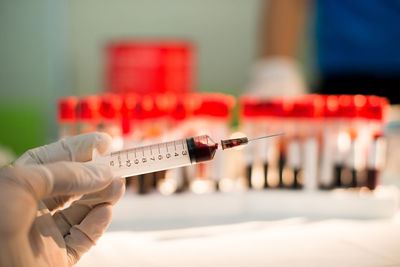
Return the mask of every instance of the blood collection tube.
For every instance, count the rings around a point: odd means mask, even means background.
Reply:
[[[278,162],[279,156],[279,144],[284,140],[271,139],[269,140],[261,140],[259,145],[261,152],[261,159],[263,163],[264,173],[264,188],[274,187],[277,185],[279,178]],[[260,123],[263,127],[262,128],[262,135],[284,130],[281,124],[281,115],[282,111],[280,105],[276,103],[276,99],[271,99],[263,99],[260,108],[262,119]]]
[[[259,110],[260,112],[259,105],[259,99],[249,96],[243,96],[240,100],[240,119],[243,133],[249,136],[255,136],[255,126],[257,121],[257,117],[260,115]],[[255,148],[253,144],[249,144],[249,145],[244,153],[244,174],[249,188],[253,188],[252,179],[252,172],[254,160]]]
[[[293,97],[285,99],[285,111],[283,114],[285,122],[285,132],[287,133],[285,150],[286,160],[282,170],[282,186],[294,189],[298,189],[302,187],[300,177],[302,169],[302,144],[304,140],[304,131],[306,122],[304,118],[305,114],[305,97]]]
[[[145,143],[151,140],[156,139],[161,136],[161,128],[155,123],[160,119],[158,118],[159,114],[156,105],[155,97],[152,95],[142,95],[141,100],[140,110],[142,122],[142,141]]]
[[[287,98],[278,98],[274,100],[276,104],[275,105],[276,110],[275,111],[276,116],[279,121],[279,126],[287,135],[286,137],[279,140],[278,148],[279,153],[278,162],[278,170],[279,176],[278,187],[282,188],[286,187],[285,180],[285,175],[287,168],[287,161],[288,143],[293,135],[294,123],[289,119],[293,111],[293,105],[294,103],[293,98],[285,97]]]
[[[122,128],[123,142],[124,148],[131,147],[135,145],[135,141],[133,139],[134,131],[136,131],[136,123],[135,108],[138,101],[138,96],[135,94],[129,93],[131,94],[126,94],[122,95],[122,103],[121,112],[122,120],[121,125],[122,123]]]
[[[369,106],[367,102],[368,97],[363,95],[355,95],[354,100],[356,107],[357,115],[354,121],[354,126],[358,133],[359,138],[358,142],[359,142],[360,149],[359,154],[360,152],[359,162],[357,166],[359,172],[356,178],[356,186],[359,187],[365,186],[367,179],[367,156],[369,148],[369,144],[371,143],[371,139],[375,136],[371,134],[369,126],[369,121],[366,115],[369,109]],[[381,135],[380,131],[377,135]]]
[[[202,98],[200,93],[191,93],[187,94],[183,97],[186,113],[185,120],[180,123],[179,131],[181,132],[181,136],[186,138],[191,136],[207,134],[201,131],[207,127],[203,123],[207,123],[198,118],[195,113],[200,107],[202,102]],[[192,191],[196,191],[196,187],[193,185],[197,184],[199,175],[197,166],[187,166],[183,168],[183,176],[185,181],[188,185],[188,189]],[[200,188],[205,187],[200,184]]]
[[[336,151],[334,155],[334,183],[335,187],[343,187],[345,183],[345,180],[343,176],[345,168],[345,162],[350,149],[350,134],[348,128],[350,124],[350,120],[347,115],[349,107],[347,107],[351,105],[351,96],[344,95],[340,95],[338,98],[338,110],[336,118],[336,122],[338,126],[338,131]]]
[[[282,102],[283,98],[261,98],[257,96],[245,95],[240,98],[240,119],[242,127],[241,131],[249,136],[255,136],[268,134],[277,131],[284,131],[284,124],[282,124],[282,119],[284,111]],[[278,164],[279,154],[279,147],[282,143],[283,139],[277,140],[261,140],[255,144],[249,144],[245,151],[243,151],[244,157],[244,174],[250,188],[257,187],[269,188],[278,186],[279,176]]]
[[[97,131],[97,128],[100,121],[100,116],[99,112],[100,104],[100,98],[94,94],[89,96],[85,96],[80,98],[77,108],[78,124],[79,132],[80,134],[90,132]]]
[[[344,181],[346,180],[343,174],[345,169],[345,160],[348,153],[349,153],[351,140],[350,139],[350,135],[346,132],[341,130],[338,134],[337,140],[337,144],[335,156],[334,173],[334,186],[337,187],[343,187],[345,183]]]
[[[137,97],[132,112],[132,116],[130,120],[131,136],[131,140],[137,144],[139,143],[140,144],[144,138],[144,125],[145,114],[143,106],[143,95],[137,95]]]
[[[173,121],[171,119],[171,114],[175,107],[176,100],[176,96],[172,94],[169,93],[157,94],[153,96],[154,99],[153,124],[158,125],[160,133],[159,138],[164,138],[167,136],[173,125]]]
[[[335,169],[335,175],[336,185],[339,187],[356,187],[362,184],[365,179],[365,175],[364,174],[366,149],[364,142],[362,127],[362,122],[360,119],[360,112],[365,104],[365,97],[360,95],[339,95],[339,116],[340,128],[338,138],[338,152],[337,156],[339,156]]]
[[[142,95],[139,101],[136,106],[136,112],[139,130],[135,133],[138,135],[134,138],[138,140],[137,143],[140,145],[145,145],[154,141],[155,139],[161,135],[160,128],[153,124],[153,119],[156,119],[157,112],[155,106],[155,98],[151,95]],[[138,194],[147,194],[155,189],[156,180],[156,176],[154,172],[141,174],[137,177],[138,183]]]
[[[345,187],[357,187],[360,173],[359,165],[362,157],[360,147],[359,145],[357,132],[354,130],[350,132],[350,148],[347,160],[346,162],[345,175],[343,178],[344,182],[345,181],[342,185]]]
[[[298,189],[302,187],[301,180],[300,182],[301,166],[301,142],[299,137],[298,136],[294,136],[288,143],[287,148],[287,162],[288,172],[285,172],[286,176],[286,180],[290,180],[290,183],[286,182],[288,188],[289,187],[290,187],[294,189]]]
[[[169,114],[171,111],[174,103],[172,102],[173,98],[170,94],[156,94],[152,95],[144,95],[140,97],[139,101],[137,101],[135,113],[137,120],[136,126],[138,129],[133,140],[137,140],[137,144],[147,145],[145,144],[160,142],[169,129]],[[150,173],[142,175],[138,178],[139,192],[141,195],[157,189],[158,182],[165,178],[165,171],[159,171],[161,172]]]
[[[260,123],[262,134],[267,134],[265,133],[273,132],[274,121],[272,119],[272,105],[270,100],[265,99],[260,103],[259,110],[261,121]],[[260,141],[259,148],[260,154],[260,159],[262,163],[263,173],[263,188],[265,189],[269,187],[269,179],[268,174],[270,161],[270,153],[271,147],[270,143],[265,140]]]
[[[319,185],[318,179],[319,153],[321,125],[321,120],[323,112],[323,100],[322,96],[318,95],[308,95],[305,101],[303,116],[304,138],[302,150],[303,154],[302,156],[303,162],[303,175],[304,179],[303,184],[304,189],[310,191],[318,189]]]
[[[143,131],[143,122],[145,115],[143,108],[143,104],[142,99],[143,95],[139,95],[134,93],[124,94],[123,104],[122,107],[123,121],[122,125],[124,133],[124,148],[142,145],[144,136]],[[149,180],[145,178],[143,174],[138,176],[127,177],[126,185],[129,190],[140,194],[144,194],[148,193],[148,186],[145,185],[145,180]]]
[[[198,116],[203,118],[207,122],[207,126],[210,135],[219,140],[223,138],[228,135],[229,129],[229,123],[231,115],[231,110],[235,103],[234,97],[229,95],[213,93],[208,93],[203,95],[202,103],[198,112]],[[226,164],[224,160],[227,157],[223,157],[221,154],[217,154],[212,162],[207,163],[204,167],[208,169],[207,174],[207,178],[215,184],[215,190],[219,190],[219,184],[222,179],[225,179],[226,169],[225,171]]]
[[[379,183],[379,179],[380,173],[384,165],[385,161],[386,145],[386,141],[383,135],[376,133],[372,138],[369,149],[368,153],[367,168],[367,175],[366,186],[371,190],[375,189]]]
[[[105,133],[109,134],[112,138],[112,142],[108,150],[111,151],[121,150],[123,148],[122,125],[122,113],[121,115],[122,107],[122,99],[120,95],[112,94],[109,93],[101,95],[100,99],[100,110],[101,120],[98,126],[98,130]]]
[[[170,113],[169,114],[171,122],[171,131],[175,137],[186,134],[185,133],[184,126],[185,121],[189,118],[189,107],[185,100],[189,97],[186,95],[177,95],[176,94],[174,102],[173,100],[174,105]]]
[[[365,183],[366,177],[365,169],[367,149],[366,142],[369,140],[366,140],[368,133],[366,128],[366,124],[361,115],[366,105],[366,97],[362,95],[352,95],[350,105],[348,108],[347,115],[350,119],[350,124],[348,129],[350,136],[350,148],[346,163],[348,171],[347,172],[351,176],[350,182],[346,187],[356,187],[361,186]]]
[[[205,93],[196,95],[199,99],[199,101],[197,104],[197,108],[193,110],[193,123],[195,135],[211,135],[212,127],[211,123],[208,119],[207,114],[206,102],[208,101],[209,95]],[[191,184],[191,189],[196,193],[204,193],[213,191],[215,188],[215,184],[210,178],[210,168],[209,164],[203,163],[195,166],[195,178]]]
[[[134,130],[134,126],[133,123],[135,107],[137,100],[136,94],[130,93],[122,94],[121,93],[122,101],[121,114],[122,118],[121,124],[123,140],[123,148],[125,149],[129,147],[133,147],[135,144],[132,139],[132,134]],[[132,179],[132,177],[126,177],[126,188],[132,191],[137,192],[137,179]]]
[[[271,146],[270,148],[271,143],[264,139],[265,140],[260,140],[255,144],[251,144],[252,148],[252,155],[249,155],[249,159],[251,163],[249,167],[249,177],[252,187],[257,189],[262,188],[269,188],[268,177],[268,167],[270,159],[269,157]],[[260,136],[270,134],[273,128],[274,124],[271,119],[271,112],[270,99],[266,98],[258,98],[256,103],[254,107],[254,115],[251,120],[252,124],[251,125],[254,136]]]
[[[228,120],[230,115],[230,111],[232,106],[228,100],[232,100],[234,104],[234,99],[230,96],[218,93],[202,93],[195,95],[199,102],[193,102],[194,105],[192,121],[193,129],[195,135],[210,135],[216,138],[220,139],[228,135],[229,128],[228,127]],[[223,158],[219,155],[217,155],[213,162],[206,163],[197,165],[195,168],[195,178],[191,184],[191,189],[197,193],[204,193],[218,190],[219,183],[225,173],[223,169]]]
[[[187,137],[195,135],[199,130],[199,126],[197,114],[195,114],[200,107],[202,102],[201,94],[189,93],[191,94],[181,94],[175,95],[174,105],[169,113],[170,122],[170,131],[168,131],[166,137],[174,138]],[[200,124],[202,126],[204,125]]]
[[[76,109],[78,101],[79,100],[75,97],[71,96],[72,97],[68,97],[60,98],[58,101],[58,113],[59,133],[59,137],[62,138],[75,135],[77,132],[77,127],[76,123],[77,119],[76,114]]]
[[[385,137],[383,134],[383,127],[387,119],[388,111],[389,104],[386,98],[379,97],[375,96],[367,96],[367,113],[363,115],[369,120],[369,127],[371,138],[368,149],[367,170],[367,176],[366,185],[370,190],[374,190],[379,183],[379,179],[380,173],[384,166],[385,162],[386,148],[387,146]]]
[[[186,93],[185,95],[175,95],[175,98],[173,102],[174,105],[171,110],[169,114],[171,123],[170,128],[165,138],[168,139],[177,139],[182,138],[187,136],[186,122],[190,116],[190,110],[188,102],[186,101],[189,97]],[[187,175],[184,168],[176,168],[174,169],[167,170],[165,177],[165,181],[160,184],[159,189],[162,194],[182,193],[188,190],[189,186],[189,179]]]
[[[337,120],[339,110],[338,95],[328,95],[324,97],[324,110],[323,115],[324,117],[322,133],[322,142],[321,161],[319,177],[320,177],[320,188],[326,190],[334,188],[335,184],[334,177],[335,157],[335,153],[337,153],[338,139],[339,129]]]
[[[167,93],[162,94],[156,94],[152,96],[154,103],[153,109],[151,113],[151,118],[152,127],[154,131],[150,142],[155,142],[163,140],[168,136],[168,133],[171,129],[172,124],[170,114],[175,106],[176,99],[173,94]],[[166,175],[166,171],[160,171],[155,173],[154,172],[153,184],[153,188],[157,189],[159,182],[165,180]]]

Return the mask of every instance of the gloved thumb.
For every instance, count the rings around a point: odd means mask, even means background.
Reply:
[[[90,162],[86,163],[72,162],[59,162],[49,164],[10,168],[7,173],[9,177],[21,186],[31,192],[31,193],[37,201],[47,197],[62,195],[74,195],[90,193],[101,190],[111,183],[113,175],[110,167],[96,163]]]

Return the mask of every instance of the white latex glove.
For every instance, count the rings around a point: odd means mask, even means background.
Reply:
[[[298,65],[293,59],[277,57],[264,60],[257,63],[255,65],[251,71],[250,78],[250,82],[247,88],[247,94],[250,94],[265,97],[270,97],[294,95],[298,95],[307,93],[306,86]]]
[[[92,153],[95,148],[101,153],[105,151],[111,142],[111,138],[105,133],[90,133],[61,140],[52,144],[30,150],[23,155],[15,162],[14,167],[7,167],[0,169],[0,266],[69,266],[77,262],[82,255],[93,246],[109,225],[112,215],[112,206],[124,193],[124,179],[112,179],[113,175],[110,168],[90,162],[83,163],[70,161],[79,161],[83,162],[91,160]],[[87,194],[63,210],[59,210],[69,199],[83,194]]]

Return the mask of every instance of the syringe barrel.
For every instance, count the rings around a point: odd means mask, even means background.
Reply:
[[[93,161],[107,165],[111,167],[115,177],[127,177],[185,166],[212,159],[216,153],[217,145],[207,136],[199,136],[195,137],[150,145],[114,152],[104,155],[99,155],[94,157]]]

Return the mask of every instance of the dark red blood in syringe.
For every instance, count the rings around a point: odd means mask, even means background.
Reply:
[[[207,161],[213,159],[217,149],[218,149],[218,144],[214,142],[207,136],[199,136],[201,137],[189,138],[187,140],[188,150],[191,162],[200,162]]]
[[[210,160],[213,158],[216,152],[218,145],[218,144],[211,145],[207,145],[200,142],[195,142],[195,147],[194,152],[196,157],[196,161],[199,162]]]

